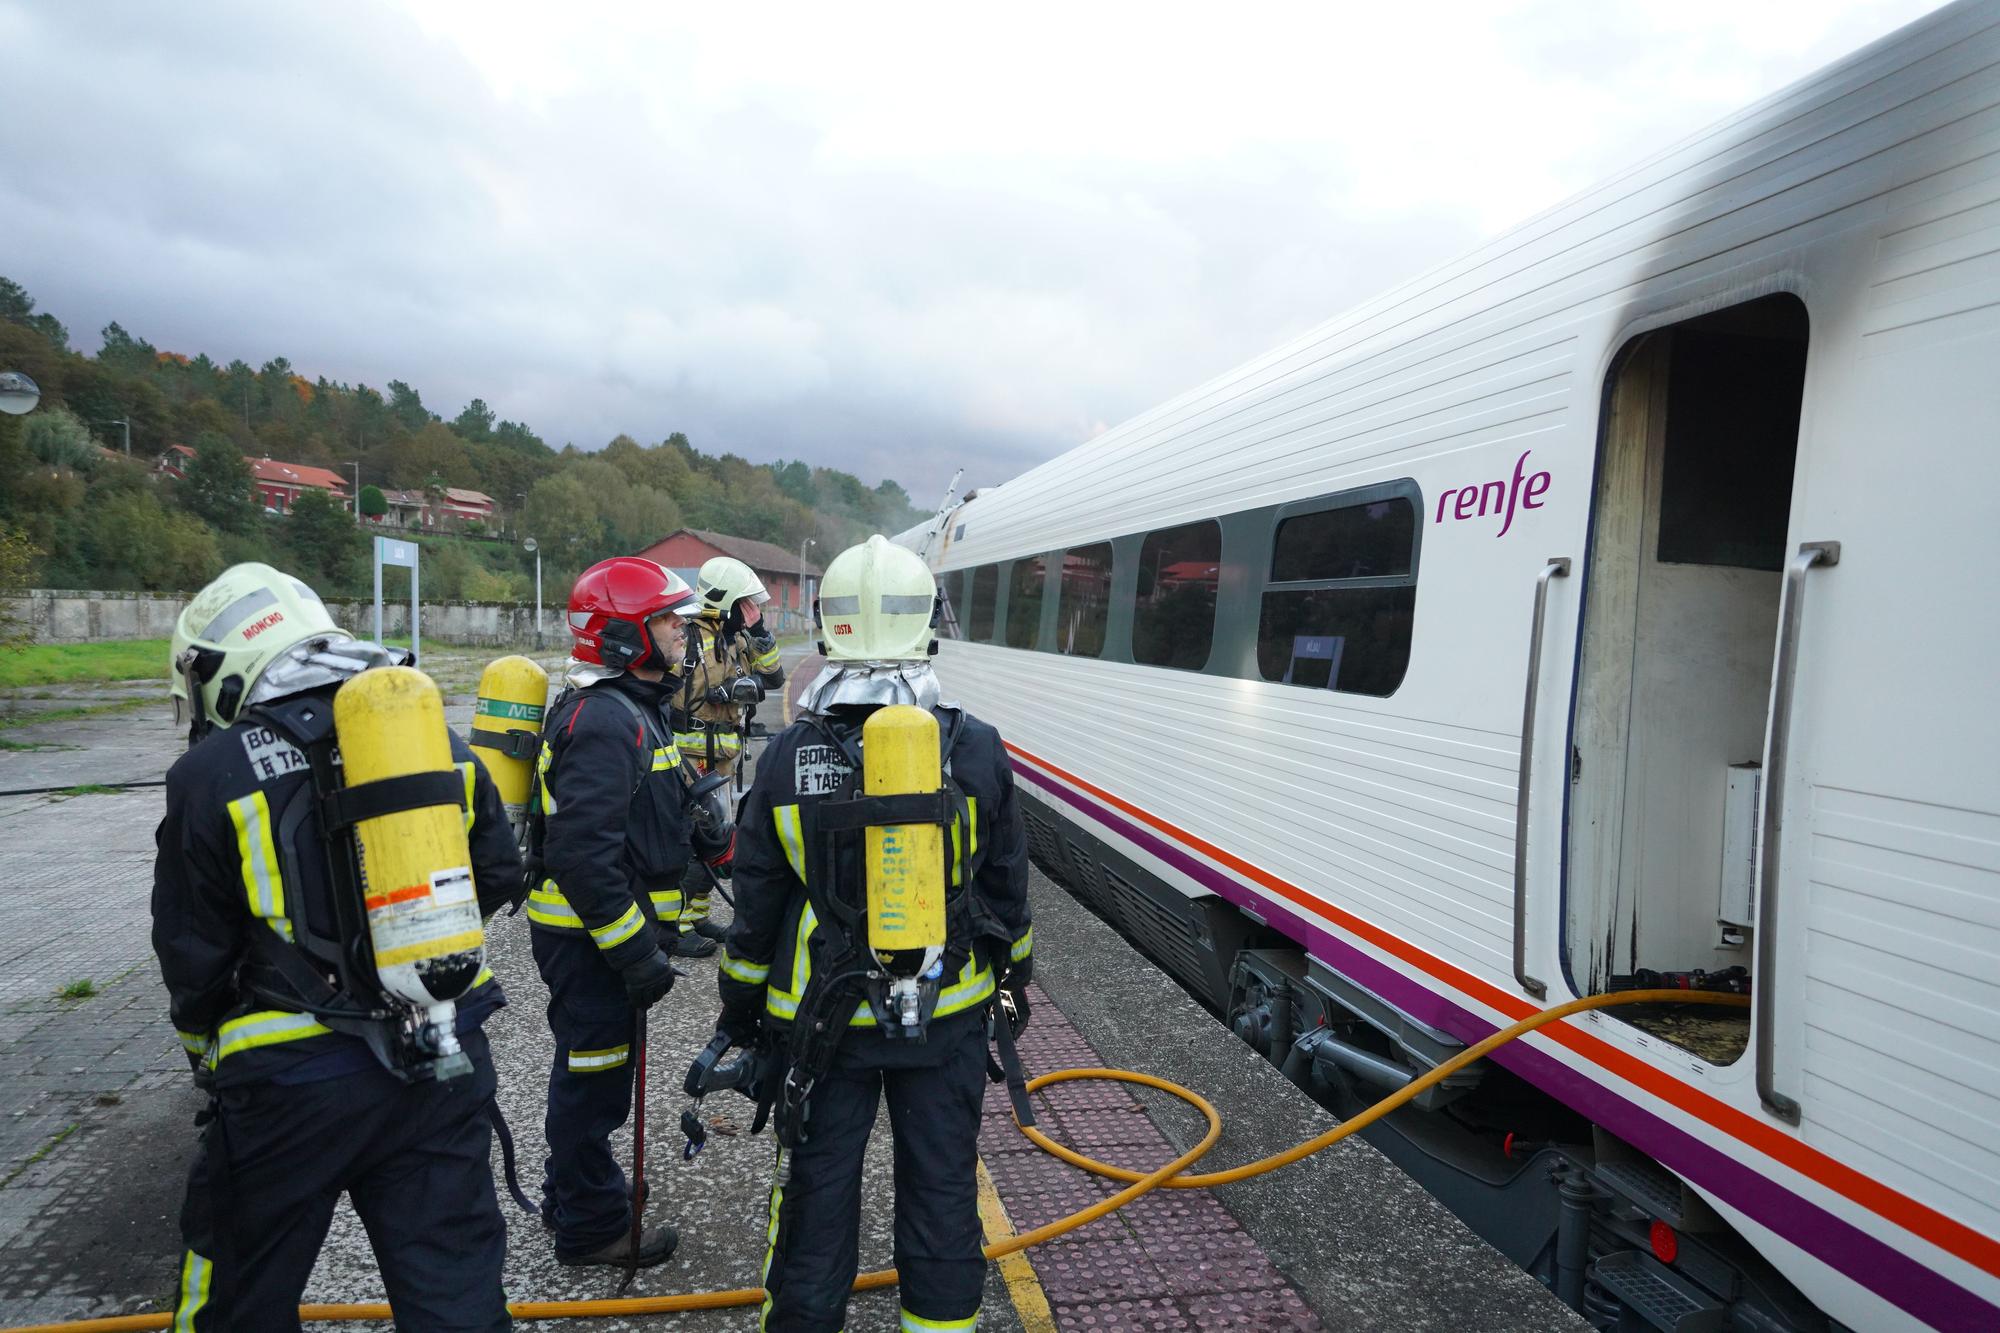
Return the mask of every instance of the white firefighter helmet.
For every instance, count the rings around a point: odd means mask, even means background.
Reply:
[[[824,571],[815,605],[823,651],[833,661],[887,662],[927,660],[935,648],[936,583],[931,571],[919,555],[878,535],[840,553]]]
[[[348,640],[354,636],[336,626],[319,596],[304,583],[265,564],[251,562],[233,566],[199,592],[181,613],[171,640],[169,669],[178,722],[194,721],[195,697],[206,723],[225,727],[232,723],[270,665],[290,649],[310,639]]]
[[[739,600],[746,598],[760,606],[769,601],[769,594],[753,570],[745,563],[732,557],[718,556],[707,561],[698,569],[696,591],[701,604],[701,614],[711,616],[725,616]]]

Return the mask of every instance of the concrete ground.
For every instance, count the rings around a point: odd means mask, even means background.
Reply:
[[[117,794],[0,796],[0,901],[10,910],[0,972],[0,1325],[168,1308],[179,1249],[174,1220],[202,1100],[189,1085],[147,939],[152,833],[163,799],[157,786]],[[1356,1141],[1274,1175],[1216,1192],[1165,1192],[990,1272],[983,1328],[1281,1328],[1542,1329],[1580,1326],[1536,1284],[1476,1239],[1371,1148]],[[1095,917],[1037,874],[1033,888],[1042,1008],[1023,1048],[1031,1071],[1095,1063],[1146,1069],[1194,1086],[1215,1101],[1229,1128],[1208,1166],[1242,1162],[1316,1133],[1332,1121]],[[640,1274],[631,1295],[755,1286],[763,1252],[771,1141],[747,1135],[748,1103],[729,1094],[706,1106],[710,1146],[691,1164],[679,1159],[680,1073],[713,1028],[714,963],[704,959],[653,1014],[649,1151],[655,1215],[681,1227],[681,1251],[669,1265]],[[0,751],[0,791],[156,778],[182,747],[162,706],[0,729],[0,738],[68,748]],[[504,1109],[520,1144],[524,1182],[532,1195],[539,1177],[543,1088],[552,1051],[524,916],[494,922],[488,953],[511,1001],[490,1023]],[[1073,1084],[1040,1095],[1045,1129],[1085,1151],[1141,1169],[1162,1163],[1199,1135],[1192,1112],[1148,1093],[1143,1105],[1118,1087]],[[1041,1224],[1109,1191],[1026,1146],[994,1092],[983,1134],[989,1236]],[[505,1283],[517,1301],[610,1296],[618,1273],[559,1269],[540,1229],[501,1196],[511,1232]],[[379,1299],[381,1285],[360,1224],[343,1202],[305,1298],[316,1302]],[[870,1145],[863,1266],[887,1263],[891,1196],[886,1133]],[[465,724],[478,669],[494,653],[434,650],[425,663],[446,689],[452,723]],[[605,1330],[752,1326],[749,1312],[557,1324]],[[894,1293],[856,1298],[850,1328],[894,1328]],[[69,706],[117,705],[143,690],[72,691]],[[93,994],[64,999],[57,990],[88,978]]]

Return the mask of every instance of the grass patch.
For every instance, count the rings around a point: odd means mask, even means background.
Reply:
[[[141,697],[105,703],[0,716],[0,730],[82,719],[102,715],[122,713],[147,708],[164,708],[168,706],[164,698]]]
[[[4,1189],[27,1170],[43,1160],[79,1128],[79,1123],[74,1122],[65,1126],[32,1155],[25,1160],[4,1178],[0,1180],[0,1189]]]
[[[0,688],[130,680],[167,677],[168,639],[148,639],[69,644],[35,644],[0,654]]]
[[[56,991],[57,998],[65,1000],[81,1000],[91,998],[97,995],[99,991],[94,981],[89,978],[82,978],[68,982]]]
[[[72,748],[51,743],[31,742],[19,742],[0,738],[0,752],[36,752]]]
[[[118,787],[100,784],[82,784],[77,786],[60,789],[50,794],[59,797],[73,797],[95,795],[118,795],[123,789]]]

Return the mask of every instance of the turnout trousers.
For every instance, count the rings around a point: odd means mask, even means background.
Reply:
[[[555,1233],[558,1257],[581,1257],[628,1233],[631,1221],[628,1180],[610,1148],[609,1137],[627,1121],[632,1099],[636,1018],[617,975],[588,936],[533,930],[531,943],[536,964],[550,991],[547,1015],[556,1046],[549,1076],[545,1129],[548,1146],[543,1183],[543,1216]]]
[[[506,1236],[489,1162],[494,1074],[484,1034],[470,1031],[461,1038],[475,1070],[450,1082],[405,1084],[379,1068],[301,1084],[260,1083],[221,1089],[193,1167],[181,1216],[184,1245],[173,1330],[200,1333],[271,1333],[301,1329],[297,1308],[343,1190],[347,1193],[370,1239],[400,1333],[486,1333],[511,1329],[501,1278]]]
[[[977,1202],[977,1147],[986,1078],[986,1036],[981,1012],[937,1021],[923,1044],[890,1042],[865,1029],[851,1033],[835,1063],[811,1092],[804,1139],[789,1155],[790,1178],[772,1189],[764,1283],[767,1293],[759,1328],[781,1333],[843,1329],[850,1290],[857,1273],[863,1158],[880,1102],[886,1097],[893,1138],[895,1264],[899,1273],[902,1330],[970,1330],[976,1327],[986,1272]]]

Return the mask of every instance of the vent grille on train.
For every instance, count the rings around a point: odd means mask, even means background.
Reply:
[[[1069,878],[1061,844],[1052,826],[1044,818],[1029,812],[1025,819],[1031,859],[1046,875],[1060,883],[1067,883]]]
[[[1103,870],[1104,893],[1110,904],[1110,915],[1142,949],[1192,985],[1205,985],[1207,980],[1194,930],[1188,921],[1159,905],[1142,890],[1108,867]]]
[[[1096,858],[1089,846],[1070,839],[1064,839],[1064,847],[1069,874],[1068,883],[1073,895],[1095,912],[1114,919],[1112,909],[1108,902]]]

